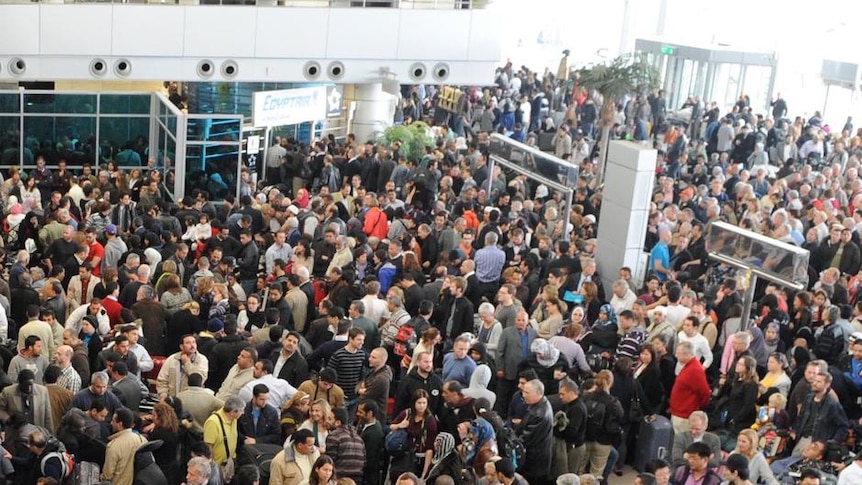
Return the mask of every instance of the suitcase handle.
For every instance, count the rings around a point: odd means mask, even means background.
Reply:
[[[663,446],[658,448],[658,453],[657,451],[658,458],[665,459],[666,459],[668,454],[667,449],[667,448]]]

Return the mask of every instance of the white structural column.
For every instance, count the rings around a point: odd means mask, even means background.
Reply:
[[[624,266],[631,268],[635,282],[641,283],[645,274],[649,254],[644,253],[644,243],[650,211],[650,202],[655,180],[656,150],[637,143],[626,141],[611,141],[609,147],[598,234],[598,245],[600,249],[597,253],[598,268],[606,288],[610,289],[612,283],[618,276],[619,269]]]
[[[381,83],[372,83],[368,84],[355,84],[353,100],[355,104],[351,129],[357,139],[363,141],[374,138],[393,123],[395,103],[395,97],[383,91]]]

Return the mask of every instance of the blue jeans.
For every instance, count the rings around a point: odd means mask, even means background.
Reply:
[[[611,447],[607,462],[603,474],[604,482],[607,483],[609,477],[615,466],[617,462],[619,457],[619,453],[615,447]]]
[[[256,280],[241,280],[239,283],[245,293],[247,297],[253,293],[255,288]]]

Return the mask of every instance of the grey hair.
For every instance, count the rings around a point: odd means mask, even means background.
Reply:
[[[99,381],[102,382],[106,384],[110,382],[109,379],[107,372],[103,371],[98,371],[92,374],[91,382]]]
[[[133,266],[136,265],[140,264],[140,257],[138,254],[132,253],[127,256],[126,263]]]
[[[361,300],[352,300],[351,305],[360,313],[364,313],[365,311],[365,306],[363,301]]]
[[[690,418],[689,416],[689,421],[699,421],[703,423],[705,427],[708,427],[709,420],[708,416],[705,412],[697,410],[691,413]]]
[[[686,341],[682,341],[684,342],[680,342],[677,346],[677,349],[683,352],[684,354],[685,355],[690,356],[694,355],[693,345],[690,342]]]
[[[499,237],[497,233],[492,231],[486,234],[485,239],[485,245],[496,245],[499,239]]]
[[[525,386],[529,386],[532,392],[542,395],[544,395],[545,387],[541,380],[537,379],[534,379],[527,382]]]
[[[486,314],[494,314],[495,310],[494,306],[491,303],[487,302],[483,302],[479,307],[477,312],[481,315]]]
[[[744,340],[746,346],[750,345],[752,338],[751,334],[745,331],[740,331],[733,334],[734,339]]]
[[[206,480],[208,481],[211,470],[210,460],[202,456],[198,456],[190,459],[187,465],[188,469],[194,469]]]
[[[230,413],[228,412],[240,411],[244,410],[245,406],[243,399],[237,396],[229,396],[225,401],[224,407],[224,411]]]
[[[826,311],[826,315],[830,323],[830,324],[834,324],[839,320],[840,316],[840,308],[836,305],[830,305]]]
[[[139,291],[143,294],[144,298],[149,299],[155,299],[155,291],[153,287],[149,285],[144,285],[139,288]]]
[[[403,303],[401,298],[396,294],[391,294],[393,295],[388,296],[388,301],[398,308],[403,307]]]

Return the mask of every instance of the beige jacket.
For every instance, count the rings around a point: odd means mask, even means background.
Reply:
[[[114,485],[132,485],[134,476],[134,461],[135,453],[140,446],[148,441],[141,435],[135,434],[130,428],[111,435],[106,449],[105,462],[100,479],[109,481]]]
[[[296,450],[291,440],[285,448],[285,449],[276,454],[271,463],[270,472],[270,485],[298,485],[309,478],[314,462],[319,458],[320,452],[315,448],[314,452],[310,455],[304,455],[296,453]]]
[[[157,377],[157,392],[160,398],[171,396],[175,397],[180,392],[188,388],[188,376],[194,373],[198,373],[202,376],[205,384],[209,369],[208,360],[203,354],[197,353],[193,360],[184,365],[181,362],[181,352],[177,352],[166,359]]]

